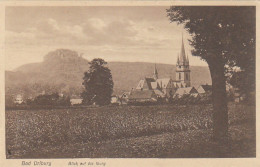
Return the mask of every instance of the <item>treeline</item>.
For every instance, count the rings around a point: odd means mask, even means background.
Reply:
[[[14,98],[9,98],[7,97],[5,101],[6,103],[5,107],[7,108],[5,109],[20,109],[41,108],[50,108],[63,107],[67,107],[71,105],[70,98],[69,96],[61,96],[57,93],[51,93],[53,94],[48,94],[40,95],[36,97],[33,99],[26,99],[20,104],[15,103]]]
[[[5,93],[8,98],[12,98],[14,96],[18,94],[22,94],[24,99],[29,99],[29,98],[38,96],[38,95],[43,93],[46,94],[54,94],[57,92],[62,92],[64,95],[69,96],[77,94],[79,94],[83,91],[83,87],[79,86],[77,86],[67,85],[63,83],[61,84],[56,84],[38,83],[30,83],[28,84],[22,84],[18,85],[14,84],[7,84],[5,88]]]

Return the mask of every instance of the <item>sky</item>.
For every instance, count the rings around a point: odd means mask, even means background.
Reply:
[[[33,6],[29,7],[18,7],[7,7],[5,18],[5,60],[6,70],[12,70],[24,64],[44,61],[43,58],[48,52],[58,49],[70,49],[76,51],[85,58],[90,61],[94,58],[102,58],[107,61],[140,62],[144,62],[172,64],[176,64],[177,56],[181,48],[182,33],[184,41],[185,48],[190,60],[190,65],[201,65],[206,66],[207,64],[198,57],[191,55],[191,47],[188,41],[190,37],[188,33],[184,30],[182,26],[175,23],[170,23],[166,12],[167,6],[163,7],[141,6],[137,7],[133,6],[104,7],[100,6],[84,7],[37,7]]]

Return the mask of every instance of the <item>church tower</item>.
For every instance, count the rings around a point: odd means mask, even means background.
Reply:
[[[189,87],[191,86],[190,79],[190,73],[189,64],[189,60],[185,53],[183,38],[183,35],[182,37],[182,42],[180,55],[178,55],[176,66],[176,81],[177,81],[181,82],[184,87]]]

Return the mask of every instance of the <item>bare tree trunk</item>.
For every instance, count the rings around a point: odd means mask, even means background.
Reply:
[[[213,62],[215,63],[209,64],[209,65],[212,81],[212,92],[213,112],[213,139],[216,141],[227,141],[228,133],[228,115],[227,102],[226,89],[226,85],[224,71],[224,66],[223,64],[218,62]]]

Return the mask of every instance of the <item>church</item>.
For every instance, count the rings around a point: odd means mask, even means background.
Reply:
[[[186,55],[184,46],[183,37],[182,39],[181,50],[179,55],[178,56],[176,64],[176,73],[175,80],[170,77],[171,78],[160,78],[158,72],[156,65],[156,63],[154,67],[154,72],[152,77],[144,77],[146,78],[140,80],[136,88],[137,89],[132,90],[129,97],[129,101],[157,101],[159,97],[160,98],[167,98],[171,97],[175,94],[176,90],[182,88],[186,90],[185,88],[194,87],[191,87],[190,73],[189,62],[188,56]],[[188,90],[192,90],[194,89],[190,89]]]

